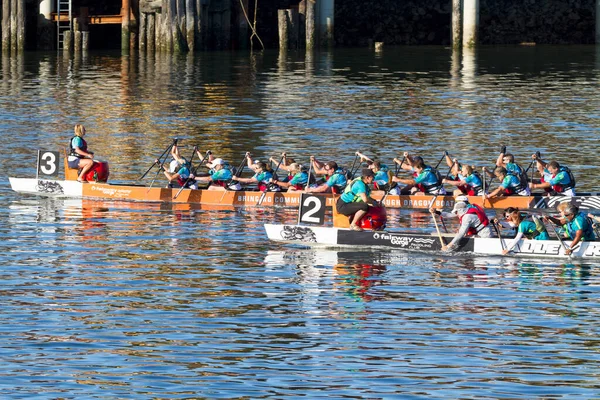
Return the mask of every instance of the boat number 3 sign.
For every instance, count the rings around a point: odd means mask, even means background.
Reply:
[[[325,209],[325,199],[306,193],[302,193],[300,198],[299,217],[298,224],[320,225],[324,225]]]
[[[38,165],[37,170],[38,178],[40,175],[47,176],[58,176],[59,152],[53,151],[38,150],[38,157],[37,163]]]

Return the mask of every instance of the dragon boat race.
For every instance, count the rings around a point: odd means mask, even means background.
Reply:
[[[319,398],[428,399],[598,399],[600,269],[600,18],[600,0],[550,0],[546,2],[506,0],[300,1],[94,1],[4,0],[1,7],[0,104],[0,261],[2,265],[2,398],[271,399]]]

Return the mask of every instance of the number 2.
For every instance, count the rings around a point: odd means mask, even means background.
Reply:
[[[314,197],[309,197],[304,200],[303,206],[308,207],[301,217],[301,222],[312,223],[320,223],[320,218],[312,216],[319,211],[322,206],[322,202],[318,198]],[[313,205],[313,207],[309,206]]]

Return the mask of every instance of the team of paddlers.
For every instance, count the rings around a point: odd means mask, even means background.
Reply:
[[[181,155],[176,139],[155,163],[168,179],[170,187],[197,189],[201,185],[213,190],[241,190],[243,185],[256,185],[259,191],[297,191],[340,194],[336,204],[337,213],[349,216],[351,230],[363,230],[359,222],[369,211],[370,207],[382,205],[370,197],[372,190],[381,190],[387,194],[446,195],[444,184],[452,185],[456,199],[454,207],[450,213],[430,208],[433,217],[459,218],[460,227],[455,237],[443,250],[453,250],[462,238],[470,236],[489,237],[499,236],[501,227],[516,228],[517,234],[504,250],[505,254],[511,251],[521,238],[548,240],[549,236],[544,223],[534,215],[527,215],[515,208],[507,208],[504,214],[506,221],[490,220],[483,209],[477,205],[469,203],[468,196],[481,196],[489,199],[499,196],[529,196],[532,189],[542,189],[549,193],[570,196],[575,196],[575,179],[569,168],[555,161],[544,162],[539,152],[533,154],[529,166],[525,169],[516,162],[513,155],[506,152],[506,146],[502,147],[493,170],[482,168],[481,173],[473,166],[461,163],[446,152],[434,167],[427,164],[421,156],[404,153],[402,159],[394,159],[395,171],[383,163],[356,151],[354,162],[349,169],[340,167],[335,161],[321,162],[311,155],[308,167],[298,163],[284,152],[279,159],[271,157],[268,162],[256,161],[248,151],[239,167],[235,168],[221,158],[215,157],[210,150],[203,154],[195,147],[189,161]],[[563,203],[560,217],[543,217],[544,221],[563,227],[564,237],[572,240],[570,246],[565,246],[565,253],[569,255],[581,240],[594,240],[596,236],[591,214],[586,215],[568,203]],[[84,140],[85,128],[78,124],[70,144],[69,167],[85,169],[93,157]],[[443,160],[449,169],[444,177],[437,171]],[[247,166],[253,176],[245,178],[241,176]],[[398,177],[400,171],[408,171],[412,176],[405,178]],[[499,181],[497,188],[488,191],[494,179]],[[168,169],[165,165],[169,153],[172,158]],[[201,166],[208,168],[208,173],[198,172]],[[196,155],[200,161],[194,166],[193,159]],[[538,171],[538,178],[534,177],[534,171]],[[355,176],[360,168],[361,176]]]

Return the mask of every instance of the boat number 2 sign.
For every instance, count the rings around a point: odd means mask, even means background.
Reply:
[[[52,151],[38,150],[38,166],[37,171],[38,175],[49,176],[58,176],[59,152]]]
[[[325,210],[325,199],[317,196],[306,193],[302,193],[300,198],[299,217],[298,224],[322,225],[324,224]]]

